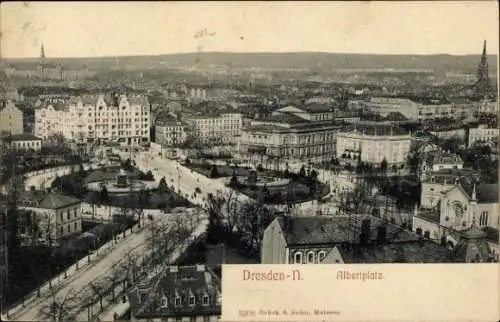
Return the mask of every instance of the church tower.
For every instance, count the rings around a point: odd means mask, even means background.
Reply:
[[[489,74],[487,56],[486,45],[486,41],[485,39],[483,46],[483,50],[478,67],[477,74],[477,78],[476,87],[479,92],[478,94],[485,95],[487,92],[489,88]]]
[[[46,59],[45,53],[44,46],[42,43],[40,52],[39,71],[39,75],[41,80],[44,80],[46,75],[45,64],[45,57]]]

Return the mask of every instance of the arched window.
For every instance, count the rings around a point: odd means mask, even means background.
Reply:
[[[326,252],[324,251],[320,251],[318,254],[318,263],[320,263],[324,260],[326,256]]]
[[[309,251],[307,255],[307,263],[309,264],[314,263],[314,261],[315,255],[313,251]]]
[[[487,211],[483,211],[480,216],[479,221],[479,225],[482,226],[487,226],[488,224],[488,213]]]
[[[424,234],[424,238],[429,239],[430,237],[430,232],[429,231],[425,231]]]
[[[297,264],[302,264],[302,253],[300,252],[296,252],[294,255],[294,263]]]
[[[422,235],[422,229],[421,228],[417,228],[416,230],[416,234],[418,235]]]

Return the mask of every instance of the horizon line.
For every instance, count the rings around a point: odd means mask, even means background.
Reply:
[[[192,55],[215,54],[272,54],[276,55],[283,54],[318,54],[341,55],[361,55],[384,56],[481,56],[481,53],[468,53],[464,54],[460,53],[405,53],[398,54],[390,53],[371,53],[367,52],[363,53],[355,52],[351,53],[347,52],[308,51],[229,51],[212,51],[196,52],[190,51],[192,52],[181,52],[152,54],[125,54],[89,56],[46,56],[45,59],[86,59],[109,58],[147,57],[151,57],[181,55]],[[2,57],[0,54],[0,60],[12,60],[35,59],[40,59],[40,56],[18,57]],[[487,56],[498,56],[498,53],[487,53]]]

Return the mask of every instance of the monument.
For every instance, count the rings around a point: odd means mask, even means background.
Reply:
[[[120,170],[116,177],[116,182],[115,186],[118,188],[125,188],[130,186],[128,175],[125,171],[124,169],[120,169]]]

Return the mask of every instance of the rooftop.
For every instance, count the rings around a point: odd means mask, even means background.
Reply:
[[[390,136],[405,135],[409,134],[409,132],[400,127],[396,126],[392,124],[384,123],[362,123],[358,124],[347,126],[343,132],[356,132],[361,133],[365,135],[378,136]]]
[[[41,138],[39,138],[32,134],[22,133],[24,134],[18,134],[5,137],[5,139],[3,139],[7,142],[24,141],[29,141],[40,140],[41,142]]]
[[[352,247],[341,246],[339,250],[345,263],[352,264],[390,263],[441,263],[452,262],[452,257],[450,252],[447,248],[429,240],[424,240],[420,241],[412,241],[383,244],[359,245]]]
[[[59,209],[82,202],[80,200],[73,197],[68,196],[55,192],[33,191],[25,191],[21,197],[21,201],[22,205],[26,207],[30,207],[50,209]]]
[[[351,229],[355,230],[349,226],[349,216],[318,217],[304,216],[305,217],[295,216],[285,217],[278,217],[278,219],[286,240],[288,246],[307,245],[332,245],[350,242],[352,235]],[[394,225],[386,224],[388,240],[397,241],[415,240],[417,236]],[[357,218],[353,224],[359,232],[361,225],[361,218],[366,218],[370,219],[370,240],[376,239],[377,232],[377,228],[383,224],[382,219],[372,216],[352,215]]]
[[[166,267],[162,273],[147,285],[136,287],[129,292],[129,297],[132,314],[137,318],[141,319],[171,317],[195,316],[206,316],[221,315],[221,309],[220,297],[221,293],[221,282],[220,277],[211,269],[203,265],[196,265],[192,266],[176,266]]]

